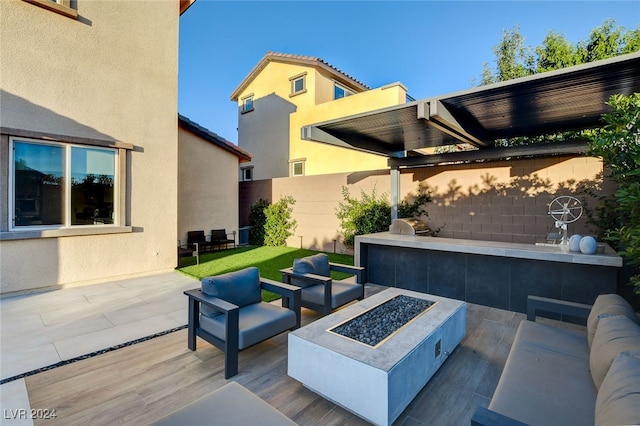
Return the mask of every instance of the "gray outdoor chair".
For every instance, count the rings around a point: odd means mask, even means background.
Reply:
[[[325,315],[346,304],[356,300],[362,300],[364,296],[364,287],[366,280],[365,268],[329,262],[327,254],[321,253],[303,258],[294,260],[293,267],[280,270],[283,282],[302,288],[301,300],[302,306]],[[330,276],[331,271],[342,272],[355,275],[355,282],[349,282],[353,279],[337,280],[332,280]]]
[[[195,351],[197,336],[222,350],[225,354],[225,379],[230,378],[238,373],[238,352],[288,330],[300,328],[300,302],[301,292],[299,288],[260,277],[258,268],[250,267],[239,271],[201,279],[202,288],[183,292],[188,296],[188,348]],[[262,301],[262,288],[281,295],[283,307]]]

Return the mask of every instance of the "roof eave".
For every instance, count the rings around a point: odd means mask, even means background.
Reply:
[[[300,55],[277,55],[272,52],[267,52],[261,60],[250,72],[230,95],[230,100],[235,101],[239,99],[240,95],[246,88],[270,62],[279,62],[292,63],[322,69],[329,73],[341,82],[353,87],[355,89],[363,91],[370,90],[369,87],[340,71],[318,58],[304,57]]]
[[[190,120],[186,117],[178,114],[178,122],[179,126],[195,135],[200,137],[239,158],[240,163],[250,162],[252,158],[252,154],[246,151],[238,146]]]

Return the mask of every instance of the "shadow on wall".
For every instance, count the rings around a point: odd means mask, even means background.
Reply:
[[[502,179],[489,171],[481,175],[479,181],[465,184],[461,183],[455,177],[444,184],[430,184],[434,176],[443,171],[427,170],[414,171],[413,180],[418,182],[418,190],[429,192],[433,201],[427,205],[428,216],[427,221],[432,228],[442,228],[438,236],[445,237],[506,242],[531,243],[542,241],[547,233],[555,230],[555,223],[548,213],[548,205],[555,197],[570,195],[575,196],[583,202],[584,212],[582,218],[569,225],[569,234],[577,233],[597,236],[601,230],[596,227],[598,210],[602,198],[611,195],[614,189],[611,184],[600,171],[593,179],[570,179],[554,182],[533,172],[531,167],[514,174],[512,167],[509,180]],[[565,161],[559,159],[551,163],[547,162],[541,169]],[[457,168],[453,167],[445,171],[455,174]],[[478,165],[475,169],[484,169],[487,165]],[[470,170],[468,166],[461,166],[460,170]],[[414,197],[410,193],[409,200]]]
[[[0,152],[9,153],[9,137],[13,136],[81,143],[87,139],[93,139],[109,142],[116,142],[115,138],[43,106],[35,104],[24,98],[4,90],[0,90],[0,105],[2,138],[0,138]],[[0,259],[1,281],[0,293],[4,295],[16,292],[52,287],[64,284],[60,281],[64,278],[60,266],[65,255],[59,238],[3,240]],[[8,200],[9,179],[8,175],[10,155],[0,155],[0,197],[4,200]],[[128,174],[126,183],[125,222],[129,225],[131,214],[131,187],[130,174]],[[7,232],[9,220],[8,203],[3,201],[0,205],[0,231]],[[127,153],[127,169],[131,171],[131,154]]]
[[[253,176],[256,180],[275,177],[289,177],[290,125],[290,118],[292,113],[296,112],[298,106],[273,93],[263,97],[254,99],[250,110],[243,112],[239,106],[238,121],[238,141],[240,146],[252,154]]]

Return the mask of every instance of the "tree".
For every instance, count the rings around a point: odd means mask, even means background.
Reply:
[[[496,70],[494,74],[490,69],[485,63],[481,80],[482,84],[487,84],[530,75],[534,73],[534,57],[531,53],[529,48],[525,47],[524,42],[524,38],[520,33],[519,27],[515,26],[512,30],[503,30],[502,38],[499,44],[495,46],[493,50],[496,57]]]
[[[585,63],[617,56],[621,54],[624,50],[625,40],[624,28],[616,25],[614,20],[608,19],[600,26],[591,31],[588,41],[579,42],[577,47],[579,63]]]
[[[623,27],[616,25],[614,20],[608,19],[600,26],[592,30],[588,38],[573,45],[561,34],[550,30],[541,45],[534,48],[525,46],[523,37],[518,26],[508,30],[503,30],[501,40],[493,49],[495,56],[495,70],[484,62],[479,85],[489,84],[538,73],[608,58],[640,50],[640,25],[634,30],[626,31]]]
[[[561,34],[550,31],[547,35],[540,46],[536,47],[535,50],[537,57],[537,61],[536,72],[539,73],[562,68],[578,64],[578,60],[576,48]]]
[[[640,94],[636,93],[629,96],[613,95],[607,104],[612,108],[612,112],[602,115],[606,125],[590,140],[590,154],[602,158],[611,171],[611,175],[619,187],[614,194],[614,202],[610,204],[617,222],[614,227],[605,232],[606,238],[618,251],[631,267],[635,268],[636,275],[631,278],[630,283],[635,286],[635,292],[640,295]]]

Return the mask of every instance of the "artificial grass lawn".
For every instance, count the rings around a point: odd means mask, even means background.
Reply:
[[[318,253],[318,251],[284,247],[246,246],[214,252],[201,254],[199,266],[195,264],[195,258],[185,258],[181,260],[181,264],[186,266],[179,267],[178,270],[186,274],[201,279],[205,277],[239,270],[251,266],[259,267],[261,277],[268,278],[280,282],[282,278],[279,270],[293,265],[293,260]],[[353,256],[344,254],[332,253],[327,253],[331,262],[353,265]],[[263,300],[270,301],[278,299],[280,295],[263,290]],[[348,277],[348,274],[332,272],[332,279],[342,279]]]

